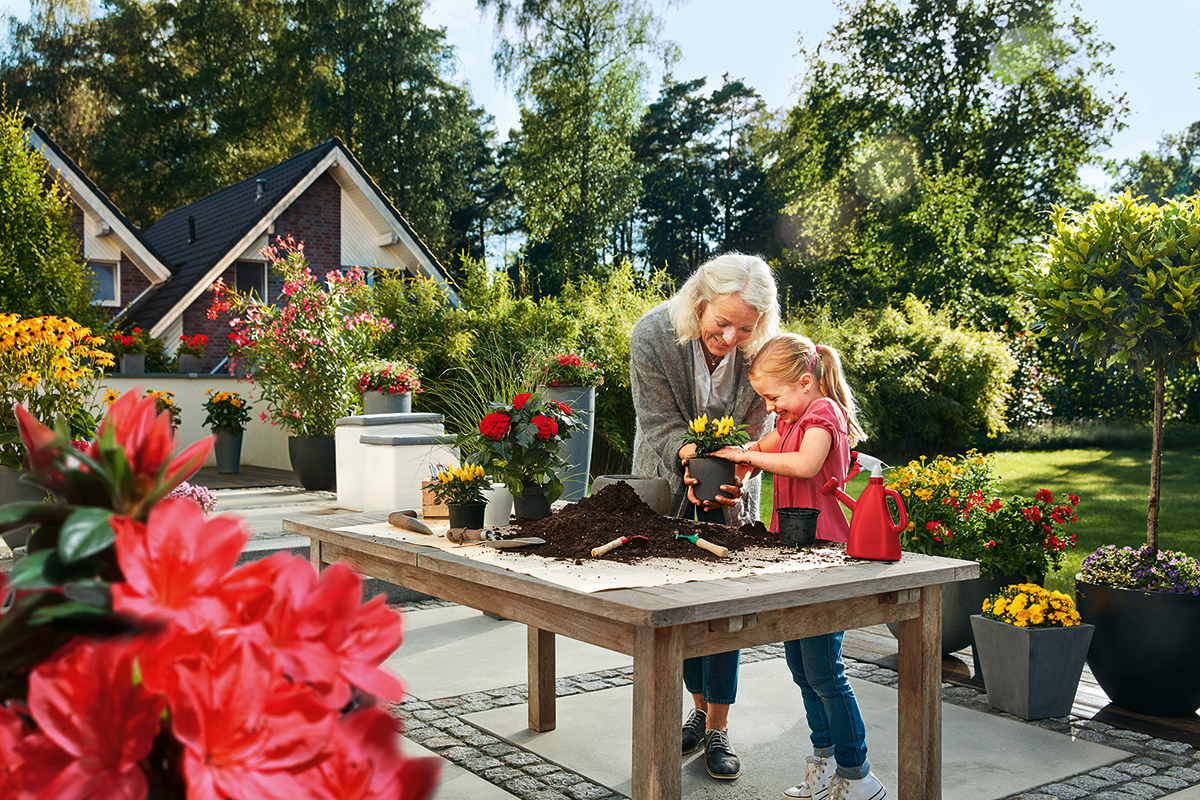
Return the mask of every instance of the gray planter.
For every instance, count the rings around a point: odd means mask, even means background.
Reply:
[[[1068,716],[1072,708],[1078,684],[1094,631],[1094,626],[1087,624],[1061,628],[1024,628],[975,615],[970,617],[986,693],[992,706],[1026,720]]]
[[[235,434],[230,428],[223,428],[215,431],[215,439],[214,446],[217,472],[221,474],[231,474],[238,473],[240,468],[240,456],[244,431],[239,431]]]
[[[595,399],[596,387],[575,386],[546,386],[543,391],[546,399],[562,402],[571,408],[572,416],[584,424],[572,431],[571,437],[560,444],[559,454],[569,466],[556,472],[565,489],[559,500],[575,502],[583,498],[588,491],[594,426]]]
[[[411,413],[412,403],[412,394],[408,392],[391,394],[378,391],[371,391],[361,393],[364,415],[404,413]]]
[[[145,354],[131,354],[127,353],[122,355],[120,365],[121,373],[126,374],[145,374]]]
[[[176,369],[178,373],[185,374],[200,373],[201,369],[201,358],[192,354],[178,354]]]

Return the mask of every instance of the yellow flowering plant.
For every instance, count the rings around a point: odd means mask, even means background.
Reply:
[[[469,504],[485,502],[482,492],[489,487],[490,483],[483,467],[477,464],[465,464],[459,467],[446,467],[438,464],[438,472],[431,490],[437,497],[447,504]]]
[[[1047,589],[1032,583],[1010,584],[983,601],[981,614],[986,618],[1021,627],[1069,627],[1079,625],[1081,621],[1080,616],[1071,597],[1063,593]]]
[[[160,415],[164,413],[170,413],[173,426],[178,426],[181,418],[181,410],[176,402],[174,393],[169,391],[151,390],[147,390],[143,396],[154,399],[156,406],[156,413]]]
[[[25,452],[17,431],[15,407],[20,404],[38,418],[51,419],[58,415],[65,419],[71,438],[76,440],[91,439],[96,433],[96,390],[104,368],[114,366],[114,356],[100,348],[106,340],[93,334],[90,329],[68,318],[49,316],[22,319],[18,314],[0,314],[0,375],[4,388],[0,401],[0,464],[19,469],[23,466]]]
[[[681,437],[684,444],[694,444],[696,448],[696,455],[700,456],[708,454],[727,446],[739,446],[746,443],[749,439],[744,426],[736,426],[730,415],[710,421],[706,414],[689,422],[688,431]]]
[[[955,505],[959,500],[991,493],[992,483],[988,459],[974,449],[961,457],[939,455],[931,459],[923,457],[888,471],[887,486],[902,494],[910,523],[901,541],[905,550],[940,556],[959,557],[960,542],[966,539],[962,517]]]
[[[213,388],[206,391],[207,398],[201,407],[206,411],[206,417],[203,424],[215,432],[221,430],[230,430],[235,436],[243,431],[250,420],[249,410],[251,406],[239,393],[225,391],[217,392]]]

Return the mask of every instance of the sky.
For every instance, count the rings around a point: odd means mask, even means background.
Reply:
[[[1113,137],[1111,149],[1098,155],[1120,161],[1154,149],[1164,133],[1180,133],[1200,117],[1200,14],[1200,1],[1182,0],[1077,0],[1080,16],[1096,24],[1099,35],[1115,47],[1109,58],[1117,73],[1105,87],[1127,95],[1127,127]],[[667,6],[660,0],[648,0],[664,22],[664,36],[678,45],[683,55],[672,71],[678,81],[707,76],[710,88],[720,85],[724,73],[756,89],[771,109],[788,108],[796,101],[804,64],[797,56],[799,39],[815,47],[839,17],[834,0],[685,0]],[[424,17],[428,25],[445,28],[448,41],[456,48],[459,62],[457,80],[469,82],[476,103],[493,115],[502,139],[518,121],[518,104],[494,75],[491,61],[494,26],[490,16],[480,14],[475,0],[429,0]],[[28,0],[0,0],[0,14],[29,17]],[[1093,188],[1103,188],[1109,182],[1099,170],[1087,168],[1081,175]],[[660,69],[649,82],[647,102],[651,101],[661,78]]]

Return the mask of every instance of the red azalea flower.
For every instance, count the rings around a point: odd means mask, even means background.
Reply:
[[[511,422],[510,417],[501,412],[492,412],[483,418],[479,426],[481,433],[489,438],[498,441],[504,438],[508,434]]]
[[[531,422],[537,426],[538,430],[537,438],[549,440],[554,438],[558,434],[559,428],[557,421],[551,418],[540,414],[532,417]]]
[[[78,639],[59,656],[38,666],[30,676],[29,707],[40,730],[73,759],[42,792],[41,797],[66,798],[112,798],[116,800],[144,800],[149,786],[139,763],[149,755],[167,702],[133,679],[133,666],[137,653],[133,640],[113,639],[99,643]]]
[[[218,625],[228,616],[215,590],[235,563],[249,536],[238,517],[223,515],[208,518],[196,504],[181,498],[166,498],[153,507],[145,524],[123,516],[112,518],[117,558],[127,582],[112,585],[114,610],[128,612],[144,617],[167,617],[190,631]]]
[[[1035,499],[1040,502],[1047,503],[1052,502],[1053,496],[1049,490],[1042,488],[1035,495]]]
[[[512,402],[513,409],[523,409],[526,403],[532,395],[531,393],[523,393],[515,396]]]
[[[31,728],[15,712],[0,704],[0,751],[5,754],[0,760],[0,798],[16,800],[36,800],[41,794],[41,790],[52,783],[57,776],[72,763],[72,756],[62,749],[42,733]]]
[[[318,798],[333,800],[425,800],[433,795],[440,770],[440,758],[404,758],[400,752],[400,730],[397,721],[381,707],[373,706],[341,716],[336,724],[330,745],[331,755],[306,775],[306,783]]]
[[[1076,506],[1079,502],[1080,499],[1078,495],[1070,494],[1068,497],[1071,505]]]
[[[185,747],[184,766],[189,800],[225,800],[230,797],[251,797],[264,800],[293,800],[306,794],[300,775],[318,760],[333,731],[333,713],[305,685],[288,681],[267,651],[252,642],[234,636],[211,638],[211,646],[178,657],[165,678],[172,714],[173,734]]]

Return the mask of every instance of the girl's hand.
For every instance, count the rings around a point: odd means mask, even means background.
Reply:
[[[739,447],[726,446],[710,454],[734,463],[748,463],[748,459],[747,450]]]

